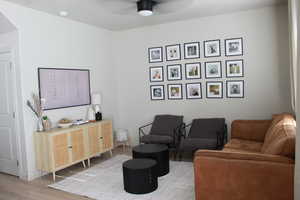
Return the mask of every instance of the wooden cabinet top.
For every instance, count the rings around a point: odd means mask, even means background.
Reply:
[[[80,125],[72,125],[71,127],[67,128],[54,128],[48,131],[38,132],[35,133],[42,134],[52,134],[62,132],[69,132],[75,130],[77,130],[81,128],[86,128],[96,125],[98,125],[106,123],[111,123],[111,120],[103,120],[101,121],[91,122]]]

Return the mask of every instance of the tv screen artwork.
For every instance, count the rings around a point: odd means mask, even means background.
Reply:
[[[88,105],[91,103],[90,88],[90,75],[89,70],[83,69],[70,69],[48,68],[38,68],[39,84],[39,91],[43,106],[43,110],[47,110],[79,106]]]

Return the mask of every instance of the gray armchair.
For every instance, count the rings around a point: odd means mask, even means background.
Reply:
[[[208,118],[206,119],[194,119],[191,124],[186,125],[183,130],[183,138],[181,141],[179,148],[180,152],[179,156],[181,160],[183,152],[190,152],[192,153],[199,149],[203,149],[212,150],[222,149],[227,139],[227,126],[224,118]],[[188,135],[187,136],[186,131],[190,127]]]
[[[180,131],[184,125],[183,120],[183,116],[169,115],[156,115],[154,119],[153,123],[148,124],[143,126],[139,128],[139,142],[147,144],[147,143],[158,144],[165,144],[171,149],[175,150],[175,154],[177,153],[179,142],[180,144],[180,137],[182,134]],[[150,126],[151,126],[151,130],[148,134],[146,133],[145,128],[149,127]]]

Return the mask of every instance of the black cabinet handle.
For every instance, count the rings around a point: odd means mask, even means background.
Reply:
[[[72,149],[72,146],[67,147],[71,149]]]
[[[103,139],[103,137],[100,137],[100,139]]]

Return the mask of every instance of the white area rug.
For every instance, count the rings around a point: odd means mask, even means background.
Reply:
[[[132,158],[125,155],[119,155],[112,158],[75,175],[69,177],[61,181],[51,185],[49,187],[75,194],[88,197],[92,199],[103,200],[190,200],[194,199],[194,179],[193,166],[191,162],[186,162],[170,161],[170,173],[158,179],[158,189],[151,193],[139,195],[130,194],[124,191],[123,182],[122,163],[127,160]]]

